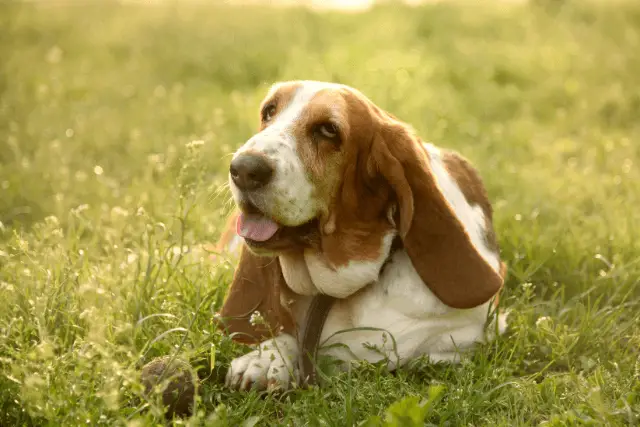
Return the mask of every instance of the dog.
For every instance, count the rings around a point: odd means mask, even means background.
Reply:
[[[225,382],[231,389],[286,390],[300,382],[296,360],[300,355],[300,328],[313,297],[322,293],[335,298],[320,334],[320,355],[329,355],[347,365],[354,360],[386,363],[390,371],[424,355],[432,361],[456,362],[477,343],[486,342],[505,331],[507,324],[506,314],[495,310],[507,269],[502,259],[493,225],[493,212],[485,187],[476,169],[462,155],[422,141],[409,125],[377,106],[360,91],[345,85],[313,81],[278,82],[270,89],[260,107],[260,130],[235,152],[229,166],[229,186],[237,208],[218,247],[239,254],[238,265],[228,294],[218,315],[221,327],[237,341],[258,346],[256,350],[232,360]]]

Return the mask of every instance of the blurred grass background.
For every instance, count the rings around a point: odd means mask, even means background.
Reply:
[[[640,4],[635,1],[542,0],[525,2],[439,2],[414,8],[388,2],[361,13],[187,2],[148,5],[111,2],[0,2],[0,297],[6,302],[0,309],[0,425],[146,424],[159,419],[157,405],[146,411],[135,378],[136,362],[174,351],[200,362],[208,382],[194,422],[238,424],[249,417],[261,423],[295,425],[316,417],[319,425],[352,425],[382,412],[393,401],[440,382],[449,388],[427,419],[441,425],[632,424],[638,420],[639,345],[640,210]],[[199,245],[216,240],[230,205],[224,186],[229,154],[256,131],[259,102],[272,82],[289,79],[329,80],[356,86],[382,107],[410,123],[425,140],[460,151],[479,168],[494,203],[496,228],[510,275],[503,303],[515,309],[511,335],[481,350],[471,365],[450,369],[425,366],[392,376],[370,366],[332,379],[326,389],[292,393],[281,400],[225,393],[214,380],[241,350],[213,332],[211,317],[220,303],[234,266],[210,262]]]

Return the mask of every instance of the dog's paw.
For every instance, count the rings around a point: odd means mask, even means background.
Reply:
[[[297,382],[298,378],[297,369],[298,346],[295,338],[287,334],[283,334],[275,338],[261,343],[258,349],[233,360],[226,376],[225,385],[230,388],[244,391],[254,388],[261,391],[265,390],[272,391],[289,389],[293,382]]]

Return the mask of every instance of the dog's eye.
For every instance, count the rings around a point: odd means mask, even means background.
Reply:
[[[338,138],[338,129],[333,123],[327,122],[328,123],[323,123],[316,126],[315,132],[320,136],[324,138],[334,140]]]
[[[275,114],[276,110],[276,108],[275,104],[267,104],[263,109],[261,114],[262,116],[262,120],[266,122],[271,120]]]

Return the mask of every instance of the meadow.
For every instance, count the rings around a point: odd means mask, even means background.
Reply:
[[[0,426],[161,425],[163,420],[158,398],[144,398],[138,368],[155,356],[171,354],[191,360],[202,381],[193,417],[169,421],[175,425],[416,426],[638,425],[640,417],[640,5],[637,1],[536,1],[512,5],[496,2],[445,2],[412,8],[393,4],[380,5],[362,14],[318,13],[300,8],[232,7],[194,2],[147,5],[107,2],[85,2],[72,4],[0,2]],[[231,260],[212,260],[206,246],[216,240],[232,207],[225,185],[230,154],[257,130],[258,104],[272,82],[290,79],[330,80],[356,86],[382,107],[411,124],[425,140],[463,152],[481,172],[495,208],[495,225],[509,274],[500,305],[511,310],[509,332],[457,366],[418,361],[392,374],[367,363],[326,379],[321,388],[291,391],[279,396],[231,392],[221,386],[230,359],[247,351],[216,332],[212,318],[221,305],[234,268]]]

